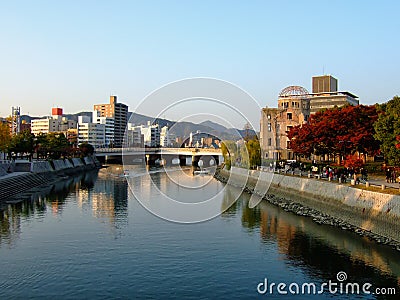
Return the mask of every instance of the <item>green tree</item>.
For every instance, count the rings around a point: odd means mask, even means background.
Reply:
[[[249,169],[250,167],[249,151],[248,148],[247,143],[245,140],[244,143],[238,145],[238,160],[237,160],[241,167]]]
[[[254,137],[246,142],[246,146],[248,158],[248,165],[250,168],[254,168],[261,165],[261,149],[259,141],[257,137],[253,136]]]
[[[35,151],[37,154],[37,158],[47,158],[48,154],[49,148],[47,141],[47,134],[45,133],[40,132],[35,138]]]
[[[92,155],[94,152],[94,148],[91,144],[87,143],[81,143],[79,146],[79,148],[83,156]]]
[[[70,148],[71,148],[67,139],[63,133],[49,133],[47,136],[47,146],[49,150],[51,158],[56,159],[60,158],[62,156],[66,156],[68,153]]]
[[[254,137],[254,138],[248,141],[247,146],[249,154],[249,157],[250,167],[253,168],[261,165],[261,149],[259,141],[257,137]]]
[[[258,138],[254,135],[250,140],[250,137],[247,141],[246,140],[242,146],[240,146],[238,150],[239,154],[240,165],[245,168],[254,168],[260,165],[261,165],[261,150]]]
[[[237,150],[236,143],[233,141],[227,140],[229,141],[225,141],[221,142],[221,148],[222,154],[224,158],[225,165],[226,165],[228,170],[231,168],[232,164],[232,160],[235,160],[237,156]]]
[[[30,159],[31,158],[33,154],[34,150],[34,136],[29,130],[25,130],[13,136],[11,140],[9,150],[8,148],[9,153],[13,152],[16,154],[29,154]]]
[[[63,156],[69,156],[73,152],[73,148],[63,133],[51,133],[47,134],[45,133],[41,133],[36,136],[35,141],[35,151],[39,158],[47,158],[58,159]]]
[[[384,155],[386,162],[391,165],[400,165],[400,148],[395,146],[400,142],[396,139],[400,134],[400,97],[395,95],[391,100],[384,104],[378,105],[378,110],[380,114],[377,121],[374,123],[375,133],[374,137],[380,141],[381,145],[380,149]]]
[[[10,130],[8,124],[4,123],[0,123],[0,152],[2,152],[7,153],[10,145],[11,139]]]

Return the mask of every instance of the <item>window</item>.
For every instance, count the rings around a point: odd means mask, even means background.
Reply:
[[[292,120],[292,113],[287,113],[287,118],[288,120]]]
[[[271,123],[268,123],[268,131],[271,132],[272,131],[272,127]]]
[[[269,120],[271,119],[271,115],[269,113],[267,116],[268,121]]]
[[[290,141],[287,141],[287,149],[288,149],[292,148],[290,146]]]
[[[272,139],[270,138],[268,138],[268,146],[271,146],[272,144]]]

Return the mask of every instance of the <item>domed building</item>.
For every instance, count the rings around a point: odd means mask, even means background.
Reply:
[[[278,98],[278,108],[269,108],[267,107],[262,109],[260,127],[260,144],[263,156],[263,160],[279,160],[286,159],[288,160],[295,159],[295,155],[290,149],[289,139],[287,137],[287,133],[291,128],[307,121],[310,115],[310,94],[306,89],[300,86],[288,86],[281,91]]]
[[[260,130],[260,143],[262,154],[262,161],[277,160],[292,160],[297,158],[291,150],[289,140],[286,133],[293,127],[307,122],[311,114],[313,114],[323,109],[329,109],[346,105],[359,105],[358,97],[351,93],[346,91],[338,91],[338,83],[337,79],[330,75],[312,76],[312,93],[310,93],[304,88],[300,86],[288,86],[281,91],[278,98],[278,108],[263,108],[261,113]]]

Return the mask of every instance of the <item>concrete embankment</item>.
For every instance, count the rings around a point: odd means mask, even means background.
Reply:
[[[268,193],[263,198],[287,210],[297,214],[311,217],[318,223],[340,227],[374,239],[381,243],[388,244],[400,250],[400,196],[368,191],[344,185],[303,177],[288,176],[266,172],[249,170],[233,167],[230,171],[223,169],[216,173],[215,177],[220,180],[235,185],[242,185],[246,191],[258,194],[263,194],[261,187],[269,187]]]
[[[41,185],[63,180],[66,176],[75,174],[81,171],[93,169],[99,167],[100,165],[96,159],[89,157],[82,158],[84,159],[79,158],[52,160],[54,161],[19,161],[15,163],[14,172],[9,174],[2,172],[0,178],[0,200],[8,199],[21,193]]]

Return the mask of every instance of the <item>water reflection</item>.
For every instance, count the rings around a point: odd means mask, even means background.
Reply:
[[[94,216],[103,220],[105,220],[114,227],[118,229],[127,224],[128,194],[128,186],[127,181],[123,178],[119,177],[111,179],[109,174],[99,171],[99,179],[90,191],[91,208]]]
[[[350,232],[344,231],[330,226],[318,225],[309,218],[299,217],[265,201],[262,202],[252,210],[248,206],[250,195],[243,193],[241,197],[225,214],[227,216],[234,211],[239,211],[237,207],[241,206],[241,216],[242,226],[250,231],[259,230],[261,241],[268,251],[270,243],[276,243],[279,252],[290,264],[302,268],[311,276],[326,280],[334,280],[338,271],[345,271],[350,279],[359,282],[371,282],[376,287],[397,287],[398,292],[400,287],[400,254],[387,246],[379,245],[367,239]]]
[[[62,215],[64,209],[71,201],[76,202],[81,209],[91,209],[94,217],[98,218],[102,221],[106,221],[114,229],[120,229],[127,223],[128,195],[128,186],[125,178],[114,178],[110,179],[110,174],[100,171],[94,170],[72,177],[66,177],[62,180],[50,185],[38,188],[18,196],[18,199],[10,199],[8,204],[3,202],[0,207],[0,247],[5,244],[13,245],[18,238],[21,232],[21,223],[28,222],[32,219],[39,219],[44,218],[48,212],[55,217]]]
[[[70,266],[76,268],[75,275],[86,274],[79,279],[90,281],[91,286],[97,282],[118,278],[108,284],[123,289],[130,284],[120,278],[129,278],[134,283],[144,281],[137,289],[144,288],[149,278],[163,274],[182,281],[204,275],[204,286],[210,286],[209,275],[217,282],[221,279],[213,276],[213,266],[225,271],[221,274],[236,284],[246,277],[237,276],[248,262],[251,271],[261,265],[267,269],[268,258],[276,256],[285,269],[293,268],[319,281],[335,280],[338,271],[345,271],[350,279],[356,282],[370,282],[379,287],[398,287],[400,279],[400,254],[387,247],[381,246],[349,232],[342,231],[334,227],[318,225],[309,218],[296,216],[264,201],[254,208],[249,208],[250,195],[243,193],[235,203],[234,200],[241,190],[227,186],[219,204],[222,212],[221,217],[201,224],[187,226],[172,224],[143,213],[134,218],[128,215],[128,184],[123,175],[106,169],[69,178],[35,192],[20,203],[3,205],[0,211],[0,247],[13,246],[25,229],[25,236],[30,232],[25,225],[33,220],[48,218],[49,224],[46,229],[52,225],[51,221],[64,216],[65,223],[58,225],[63,229],[78,220],[80,226],[70,228],[87,228],[82,235],[67,231],[65,246],[69,247],[61,269]],[[167,192],[183,197],[190,195],[195,201],[221,190],[223,186],[214,181],[208,188],[201,188],[194,193],[170,184],[165,173],[155,172],[148,176],[127,177],[132,187],[156,203],[159,192]],[[102,237],[119,237],[126,231],[125,238],[116,244],[109,240],[103,243]],[[260,248],[255,257],[247,257],[248,250],[254,250],[253,239]],[[98,266],[100,271],[94,270],[93,274],[81,273],[90,270],[83,265]],[[115,266],[115,276],[102,276]],[[70,253],[75,253],[75,264],[70,264]],[[49,239],[57,239],[59,232],[55,231]],[[184,268],[185,264],[199,267],[194,273],[192,267]],[[59,269],[55,268],[50,275],[57,276]],[[86,239],[92,239],[89,247],[85,248]],[[234,278],[230,278],[231,269],[236,267],[239,271],[231,273]],[[125,276],[116,276],[126,268]],[[127,257],[131,267],[124,266]],[[287,272],[285,279],[290,280],[291,273]],[[178,180],[190,180],[182,175]],[[195,177],[198,182],[202,183],[203,178]],[[152,189],[152,182],[160,191]],[[101,237],[103,227],[107,233]],[[15,254],[11,248],[9,258]],[[42,252],[48,249],[37,246]],[[173,281],[168,287],[179,284]],[[103,253],[113,253],[111,258]],[[133,208],[141,209],[137,203]],[[25,253],[19,254],[25,259]],[[59,243],[64,237],[54,243]]]

